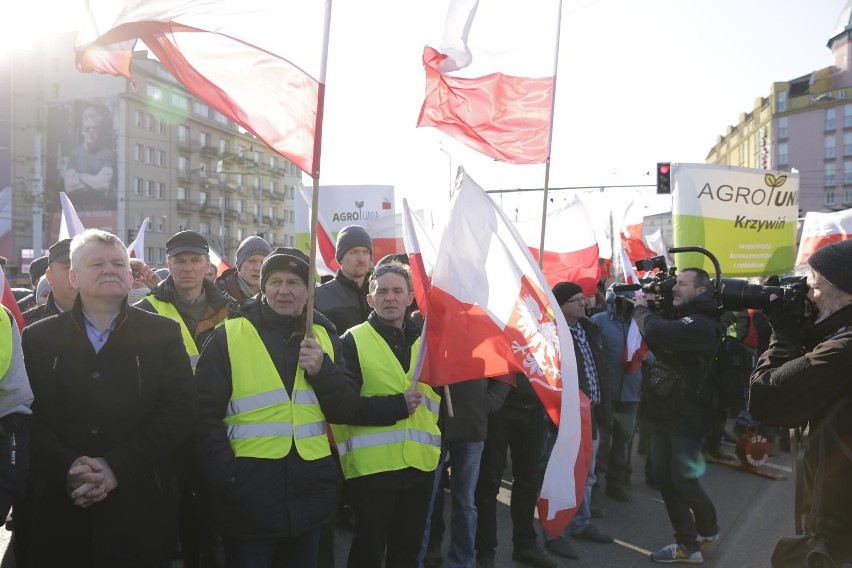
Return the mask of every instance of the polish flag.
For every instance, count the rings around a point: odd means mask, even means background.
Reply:
[[[24,329],[25,323],[16,299],[9,283],[6,277],[4,268],[0,267],[0,289],[2,289],[2,298],[0,298],[0,302],[10,311],[18,327],[19,331]]]
[[[622,245],[626,252],[629,258],[629,263],[633,265],[640,260],[650,258],[659,254],[647,246],[643,238],[643,218],[642,211],[637,205],[635,201],[631,201],[624,213],[621,234]]]
[[[400,213],[390,215],[382,215],[365,220],[362,224],[371,236],[373,243],[373,256],[374,262],[378,262],[383,256],[401,254],[405,252],[405,248],[403,240],[403,215]]]
[[[141,39],[168,71],[193,94],[218,112],[242,126],[315,179],[319,174],[321,129],[325,84],[325,73],[331,1],[259,0],[226,0],[215,2],[207,0],[142,1],[134,0],[88,0],[84,29],[80,31],[77,42],[77,69],[83,72],[93,71],[123,76],[132,82],[131,70],[132,54],[136,41]],[[294,23],[284,33],[281,26],[284,22]],[[167,89],[158,96],[169,96]]]
[[[798,252],[795,264],[797,266],[806,264],[811,255],[822,246],[850,238],[852,234],[852,208],[842,211],[830,213],[806,212]]]
[[[78,215],[71,201],[65,192],[60,192],[60,199],[62,212],[61,217],[58,241],[74,237],[83,232],[85,228]]]
[[[561,6],[561,0],[528,0],[522,7],[510,0],[479,1],[475,0],[450,0],[442,38],[437,49],[429,46],[424,47],[423,63],[426,74],[426,91],[417,126],[433,126],[468,146],[499,161],[520,164],[544,163],[549,159]]]
[[[210,249],[208,255],[210,259],[211,263],[217,266],[216,277],[220,277],[229,269],[233,267],[213,250],[214,249]]]
[[[580,285],[585,295],[594,294],[602,272],[599,263],[599,249],[592,224],[584,206],[578,197],[574,196],[565,206],[549,211],[547,216],[544,249],[544,260],[542,270],[550,288],[561,281],[571,281]],[[541,240],[541,217],[535,217],[528,220],[516,222],[515,226],[535,259],[538,260]]]
[[[415,297],[418,309],[424,317],[427,316],[429,291],[431,287],[431,276],[434,269],[434,263],[437,258],[437,251],[427,230],[416,216],[410,210],[407,199],[403,199],[403,238],[405,246],[405,250],[408,255]]]
[[[145,234],[149,221],[149,217],[146,217],[139,228],[136,236],[132,243],[127,247],[131,257],[140,259],[145,262],[144,254],[145,248]]]
[[[630,372],[635,372],[647,356],[649,352],[649,348],[642,337],[635,320],[631,319],[625,344],[624,357],[624,363]],[[621,246],[621,260],[623,268],[624,278],[624,282],[628,284],[639,284],[639,278],[634,267],[629,258],[624,246]]]
[[[424,324],[415,376],[433,386],[517,372],[526,374],[559,432],[546,472],[540,498],[545,501],[543,522],[555,530],[560,523],[568,524],[564,513],[577,506],[577,490],[584,482],[588,467],[579,460],[582,432],[591,428],[588,421],[581,423],[580,400],[573,342],[569,329],[544,276],[512,223],[476,183],[462,172],[458,189],[453,199],[449,221],[441,238],[428,295],[428,312]]]
[[[328,227],[328,224],[320,212],[318,213],[317,228],[317,253],[315,256],[316,269],[319,274],[329,276],[334,276],[341,267],[336,259],[336,240]],[[297,182],[297,186],[298,194],[304,203],[309,219],[312,215],[312,198],[306,187],[301,182]]]

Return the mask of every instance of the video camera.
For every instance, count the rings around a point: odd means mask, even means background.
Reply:
[[[719,313],[726,310],[765,309],[769,304],[772,295],[782,299],[784,313],[804,320],[810,317],[813,311],[813,306],[807,298],[808,288],[805,276],[782,277],[778,286],[768,286],[752,284],[745,280],[722,277],[719,263],[714,255],[702,247],[678,247],[668,249],[668,253],[697,252],[709,257],[715,268],[716,274],[713,293]],[[637,291],[654,296],[647,301],[649,309],[669,319],[674,319],[672,291],[676,282],[676,267],[667,267],[664,257],[658,256],[641,260],[636,263],[636,270],[648,273],[654,272],[651,276],[640,279],[640,284],[613,286],[613,292]],[[627,297],[615,296],[615,314],[626,320],[632,312],[633,305]]]

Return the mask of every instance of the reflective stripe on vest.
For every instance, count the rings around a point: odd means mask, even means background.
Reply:
[[[12,331],[11,327],[13,324],[9,315],[4,308],[0,307],[0,336],[0,381],[5,376],[11,364],[12,352]]]
[[[416,387],[423,395],[422,402],[408,418],[400,420],[390,426],[332,425],[344,476],[348,479],[380,472],[399,470],[410,467],[430,472],[437,467],[440,452],[441,436],[437,425],[440,399],[429,386],[418,382]],[[399,362],[385,341],[368,321],[349,330],[356,344],[363,379],[361,397],[384,396],[403,393],[411,388],[413,370],[420,344],[419,338],[411,347],[411,364],[408,372],[404,372]]]
[[[225,320],[227,342],[231,366],[232,392],[224,420],[231,446],[236,456],[275,459],[288,455],[294,443],[299,455],[306,460],[314,460],[331,455],[325,419],[315,393],[306,379],[303,369],[297,365],[292,400],[283,386],[283,381],[254,325],[244,317]],[[333,348],[327,330],[316,324],[313,328],[315,338],[325,352],[334,360]]]
[[[160,300],[152,296],[144,298],[153,306],[157,313],[175,321],[179,324],[182,338],[185,348],[190,360],[191,366],[194,372],[196,368],[199,357],[199,352],[196,344],[183,319],[175,306],[171,303]]]

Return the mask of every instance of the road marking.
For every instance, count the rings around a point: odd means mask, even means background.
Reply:
[[[617,544],[629,549],[640,553],[645,556],[649,556],[652,552],[652,551],[644,549],[638,546],[617,539],[613,540]]]
[[[775,464],[770,462],[766,462],[762,466],[769,467],[782,471],[790,473],[793,471],[791,467]]]

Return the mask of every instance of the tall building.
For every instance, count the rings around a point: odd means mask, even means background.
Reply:
[[[0,63],[0,85],[9,84],[9,89],[0,88],[0,191],[0,234],[7,228],[6,236],[0,236],[0,253],[9,259],[9,268],[25,272],[33,255],[28,249],[47,248],[59,235],[60,192],[65,191],[86,226],[102,227],[131,242],[146,217],[149,221],[145,235],[145,260],[156,267],[165,264],[165,241],[178,230],[194,229],[207,237],[213,249],[232,263],[237,246],[247,235],[262,234],[272,245],[294,245],[295,187],[302,176],[298,168],[220,113],[193,96],[146,52],[135,52],[132,69],[135,86],[118,77],[80,74],[74,68],[73,35],[57,36],[31,50],[14,52],[12,59]]]
[[[720,136],[706,158],[708,163],[789,171],[794,168],[800,173],[800,189],[799,204],[801,212],[835,210],[852,207],[852,0],[842,11],[827,44],[834,61],[832,65],[788,81],[773,83],[768,96],[757,98],[753,110],[741,114],[736,125],[728,126],[724,136]]]

